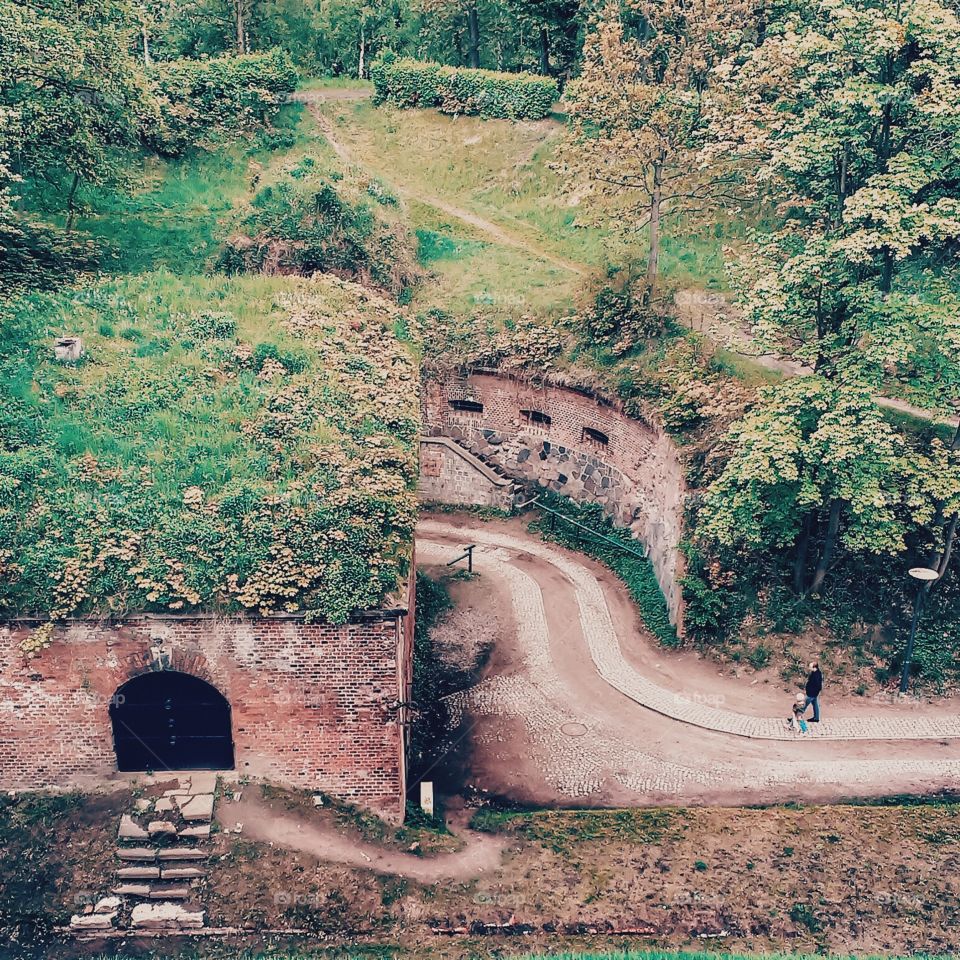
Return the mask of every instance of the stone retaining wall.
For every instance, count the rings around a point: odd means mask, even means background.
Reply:
[[[510,480],[499,475],[471,453],[445,437],[423,437],[420,446],[420,474],[418,493],[424,502],[488,507],[509,511],[513,505],[514,485]]]
[[[679,546],[683,525],[684,475],[672,440],[658,426],[625,416],[613,403],[570,389],[536,384],[501,375],[479,372],[424,382],[422,392],[424,431],[427,435],[450,437],[510,475],[582,501],[597,501],[616,523],[628,528],[646,547],[674,624],[682,632],[682,591],[679,583],[683,567]]]

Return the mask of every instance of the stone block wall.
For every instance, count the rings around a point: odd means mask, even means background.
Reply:
[[[682,556],[679,550],[683,524],[684,474],[672,441],[659,426],[626,416],[614,403],[566,388],[536,384],[489,372],[474,372],[467,375],[424,381],[422,392],[424,433],[452,438],[509,475],[578,500],[598,502],[617,524],[627,527],[646,547],[674,624],[682,632]]]
[[[514,484],[508,479],[498,474],[469,451],[445,437],[423,437],[420,446],[420,476],[418,490],[420,498],[427,502],[489,507],[507,511],[511,509],[514,497]]]
[[[405,801],[404,735],[399,705],[408,699],[412,616],[400,611],[379,611],[346,625],[309,624],[296,617],[221,619],[209,617],[142,617],[106,622],[75,620],[58,627],[52,644],[35,657],[26,658],[19,644],[38,624],[26,622],[0,624],[0,787],[14,788],[79,785],[111,775],[116,769],[109,705],[119,686],[146,671],[172,669],[198,676],[215,686],[231,705],[236,768],[240,773],[330,794],[364,806],[395,822],[402,819]]]

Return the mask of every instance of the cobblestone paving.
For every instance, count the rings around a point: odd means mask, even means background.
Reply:
[[[530,752],[547,783],[560,795],[577,799],[598,793],[611,780],[642,796],[688,797],[720,786],[757,790],[804,784],[848,790],[890,774],[937,780],[960,777],[960,761],[941,760],[885,761],[852,759],[807,761],[747,761],[735,764],[700,759],[691,751],[691,762],[682,763],[643,744],[643,730],[613,728],[608,720],[569,711],[570,697],[551,660],[548,629],[542,594],[534,578],[510,564],[511,553],[495,544],[508,538],[487,538],[472,530],[470,539],[488,541],[474,552],[474,566],[479,573],[503,580],[509,586],[519,646],[524,656],[525,673],[506,676],[496,675],[444,699],[452,731],[471,718],[517,718],[524,723],[531,746]],[[428,539],[430,534],[457,537],[457,528],[425,522],[419,528],[417,551],[420,562],[443,564],[451,555],[451,546]],[[472,734],[476,743],[495,743],[504,737],[496,727],[484,726]],[[514,541],[517,550],[534,554],[533,543]],[[564,730],[575,724],[582,733],[574,737]]]
[[[492,531],[471,530],[471,538],[479,544],[530,554],[555,566],[573,585],[580,612],[581,628],[597,673],[610,686],[641,705],[673,719],[712,731],[756,739],[795,740],[795,734],[788,729],[783,718],[756,717],[715,708],[667,690],[644,677],[623,657],[607,604],[600,584],[587,568],[568,559],[545,544]],[[810,727],[809,738],[823,740],[940,740],[960,737],[960,717],[928,717],[876,716],[872,717],[827,719]],[[433,521],[423,521],[418,528],[421,535],[459,536],[458,528]],[[525,609],[517,611],[517,619],[521,622],[528,616]]]

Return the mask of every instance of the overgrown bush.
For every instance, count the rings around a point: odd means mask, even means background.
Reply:
[[[158,129],[145,131],[145,140],[151,148],[165,155],[179,155],[192,146],[203,146],[215,136],[234,135],[268,126],[287,97],[297,86],[298,74],[290,58],[283,51],[276,50],[266,53],[226,56],[205,60],[183,59],[160,63],[153,68],[150,78],[153,89],[160,105],[161,119]]]
[[[610,345],[616,355],[624,354],[646,341],[663,333],[664,325],[662,305],[650,300],[648,287],[644,280],[632,278],[621,279],[612,276],[593,294],[592,301],[580,314],[581,326],[585,335],[590,341]]]
[[[314,160],[307,156],[277,182],[266,186],[255,195],[251,211],[221,253],[216,267],[227,274],[250,272],[295,274],[333,273],[379,287],[397,297],[418,279],[412,240],[405,225],[382,208],[387,205],[371,196],[370,183],[360,184],[342,180],[336,183],[320,172]]]
[[[558,87],[555,79],[526,73],[501,73],[492,71],[446,66],[436,63],[396,58],[389,55],[376,62],[370,72],[375,86],[375,103],[389,102],[402,108],[434,107],[445,113],[478,115],[487,118],[540,120],[547,116],[558,95]]]

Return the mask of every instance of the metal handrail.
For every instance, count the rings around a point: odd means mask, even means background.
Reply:
[[[640,559],[647,560],[649,552],[648,548],[642,553],[619,541],[605,535],[540,502],[537,496],[522,504],[518,505],[518,509],[523,509],[532,506],[551,515],[551,530],[555,530],[555,518],[559,518],[589,535],[604,541]]]

